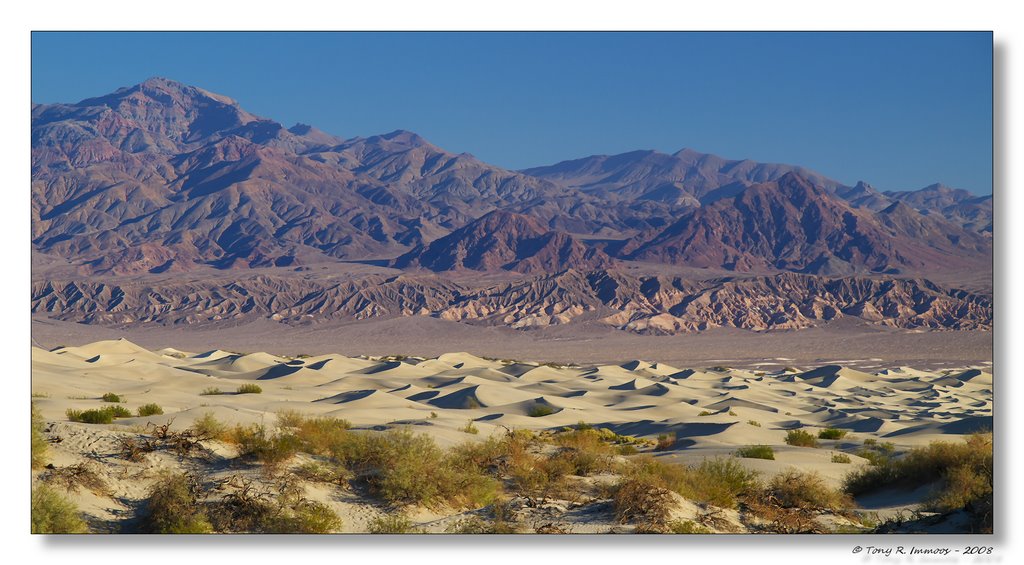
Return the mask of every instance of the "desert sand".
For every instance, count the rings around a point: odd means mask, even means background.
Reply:
[[[654,440],[661,434],[674,434],[675,442],[666,450],[640,449],[660,459],[691,464],[716,455],[732,456],[739,447],[762,444],[774,447],[775,460],[735,458],[744,466],[769,476],[791,468],[820,473],[832,487],[841,485],[844,475],[868,462],[854,453],[865,441],[890,442],[900,451],[940,439],[956,439],[992,426],[992,375],[990,366],[958,366],[926,371],[902,365],[861,371],[841,365],[794,366],[786,359],[765,359],[761,367],[678,367],[643,359],[602,365],[545,365],[527,361],[486,359],[467,353],[446,353],[435,358],[351,357],[333,354],[294,358],[259,352],[149,350],[123,339],[32,352],[32,400],[45,421],[52,465],[59,467],[85,462],[99,469],[111,491],[103,495],[81,490],[71,493],[94,531],[117,531],[162,469],[189,465],[168,453],[152,453],[140,463],[117,459],[118,438],[138,433],[147,426],[168,424],[183,430],[208,413],[227,423],[273,425],[282,410],[342,418],[369,434],[404,427],[430,435],[443,447],[505,434],[509,429],[556,430],[583,422],[621,434]],[[525,519],[557,524],[563,530],[580,534],[630,530],[617,522],[607,501],[553,502],[544,508],[519,508]],[[305,494],[330,506],[343,520],[342,532],[365,532],[369,521],[389,510],[382,504],[356,491],[309,483]],[[106,407],[100,395],[116,392],[133,415],[138,407],[152,402],[163,408],[163,415],[121,418],[110,425],[69,422],[65,411]],[[859,499],[861,510],[881,515],[915,507],[921,492]],[[413,507],[408,516],[425,532],[442,532],[466,513]],[[817,449],[785,444],[786,431],[800,428],[814,434],[827,427],[849,430],[842,440],[823,440]],[[747,531],[732,511],[712,531]],[[703,511],[699,506],[683,500],[676,512],[689,519]],[[239,385],[258,383],[261,394],[234,394]],[[210,452],[230,458],[230,447],[213,443]],[[850,463],[833,463],[832,455],[841,452],[849,453]],[[536,417],[537,406],[547,407],[550,414]],[[222,465],[211,470],[212,474],[233,472]],[[479,433],[463,432],[470,420]],[[225,394],[200,395],[212,387]],[[599,475],[588,481],[613,480]]]

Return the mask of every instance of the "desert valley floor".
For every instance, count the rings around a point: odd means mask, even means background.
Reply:
[[[681,366],[643,360],[606,364],[564,364],[485,358],[466,353],[445,353],[435,357],[301,356],[219,350],[148,349],[118,338],[84,345],[32,350],[32,393],[49,443],[50,468],[33,473],[39,481],[67,476],[61,469],[76,469],[93,479],[84,486],[68,481],[68,491],[85,514],[93,532],[129,531],[149,488],[168,470],[189,471],[218,487],[218,496],[241,480],[268,481],[266,469],[235,457],[236,447],[214,439],[201,443],[196,453],[171,449],[157,439],[162,424],[164,441],[203,422],[284,430],[315,418],[340,418],[351,424],[351,433],[385,434],[400,430],[429,435],[442,449],[501,440],[516,430],[532,430],[548,441],[536,450],[569,449],[559,434],[592,427],[615,451],[601,451],[614,463],[596,472],[569,475],[560,495],[528,496],[516,491],[503,504],[503,516],[526,530],[582,533],[631,532],[638,526],[614,510],[608,487],[618,480],[613,464],[648,455],[659,461],[696,465],[725,457],[766,480],[788,470],[816,473],[828,488],[839,488],[848,474],[868,464],[874,449],[898,453],[939,440],[959,441],[974,432],[992,430],[992,363],[949,361],[926,369],[867,359],[836,359],[811,365],[785,358],[766,358],[760,364]],[[301,451],[281,468],[292,471],[302,495],[331,508],[342,520],[333,532],[366,532],[396,508],[362,488],[303,474],[323,459]],[[849,512],[817,512],[809,519],[816,531],[863,531],[863,521],[875,522],[915,509],[933,485],[923,484],[916,488],[859,495]],[[671,516],[706,532],[758,532],[767,526],[751,512],[696,502],[672,493]],[[493,506],[403,505],[402,515],[417,532],[465,531],[467,521],[494,514]],[[100,398],[113,392],[130,414],[105,425],[69,421],[69,412],[114,406]],[[815,438],[825,429],[843,430],[841,437],[819,439],[815,448],[787,444],[787,433],[801,429]],[[737,457],[738,449],[768,445],[775,459]],[[138,416],[140,406],[157,404],[163,413]],[[240,394],[245,385],[257,385],[259,394]]]

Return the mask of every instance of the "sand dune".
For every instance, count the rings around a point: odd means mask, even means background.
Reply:
[[[830,448],[857,446],[868,438],[893,443],[899,450],[992,427],[992,376],[989,367],[958,367],[932,372],[903,367],[866,372],[832,364],[797,373],[792,370],[769,372],[718,367],[678,368],[639,359],[616,365],[560,367],[522,361],[490,360],[467,353],[445,354],[436,359],[356,358],[333,354],[298,359],[262,353],[237,354],[216,349],[196,354],[171,348],[149,351],[123,339],[52,350],[32,348],[34,402],[49,423],[91,430],[126,430],[134,426],[169,423],[180,430],[209,412],[222,421],[246,424],[273,423],[281,410],[344,418],[359,430],[383,430],[408,425],[432,435],[441,445],[483,440],[508,428],[557,429],[584,421],[623,434],[655,439],[662,434],[675,436],[671,448],[654,455],[684,462],[699,462],[706,457],[733,453],[739,447],[766,443],[777,450],[776,460],[738,459],[744,466],[770,474],[794,466],[820,472],[831,484],[838,484],[847,472],[866,461],[853,455],[849,464],[832,462]],[[121,419],[107,427],[68,423],[64,411],[107,406],[99,397],[108,391],[124,396],[123,405],[134,413],[142,404],[157,403],[165,414]],[[822,450],[786,446],[786,432],[799,428],[814,433],[827,427],[845,428],[849,434],[840,441],[822,440]],[[261,386],[261,394],[235,394],[236,387],[249,382]],[[209,388],[219,388],[223,394],[201,395]],[[479,433],[463,432],[470,421]]]

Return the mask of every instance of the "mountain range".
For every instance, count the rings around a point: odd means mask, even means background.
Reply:
[[[124,283],[123,278],[217,269],[224,272],[266,268],[295,269],[342,261],[376,264],[409,271],[511,273],[521,277],[504,291],[517,312],[545,311],[547,324],[561,315],[554,311],[602,312],[617,328],[683,332],[718,325],[763,329],[800,326],[805,319],[827,319],[813,297],[826,291],[827,283],[800,282],[803,294],[794,301],[818,312],[738,323],[743,314],[699,315],[677,304],[653,306],[646,292],[657,278],[618,287],[634,289],[626,302],[612,308],[573,298],[537,310],[537,291],[518,291],[514,284],[542,285],[560,273],[616,278],[624,270],[704,269],[757,275],[740,286],[774,292],[760,277],[792,273],[847,278],[852,289],[875,277],[913,279],[913,291],[901,292],[904,308],[876,304],[858,295],[823,302],[833,311],[899,327],[986,327],[986,297],[933,285],[928,274],[992,269],[992,198],[936,184],[916,191],[878,191],[862,181],[851,187],[803,167],[727,159],[687,149],[671,154],[648,151],[589,157],[513,172],[464,154],[451,153],[406,130],[345,140],[301,123],[291,127],[252,114],[228,97],[160,77],[73,104],[37,104],[32,107],[32,241],[34,256],[71,267],[79,278],[73,288]],[[432,282],[412,292],[425,298],[407,310],[459,320],[503,309],[468,299],[468,287]],[[33,311],[75,317],[81,313],[76,300],[58,299],[46,273],[35,277]],[[126,301],[93,301],[92,320],[128,319],[98,314],[125,308]],[[405,307],[377,306],[376,312],[406,312]],[[969,312],[972,322],[956,322],[954,312]],[[679,280],[666,285],[700,295]],[[155,318],[142,311],[127,316],[137,320]],[[522,316],[505,314],[506,318],[523,327]],[[430,302],[448,295],[447,306]],[[264,315],[289,317],[267,308]]]

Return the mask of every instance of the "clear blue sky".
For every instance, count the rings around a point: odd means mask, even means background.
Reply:
[[[301,121],[345,138],[408,129],[453,152],[467,152],[496,165],[516,169],[591,155],[650,149],[671,152],[687,147],[728,157],[804,165],[848,184],[863,179],[882,189],[916,189],[937,181],[983,194],[992,192],[992,42],[990,33],[33,33],[32,38],[32,100],[37,103],[74,102],[160,75],[230,96],[251,112],[291,125]]]

